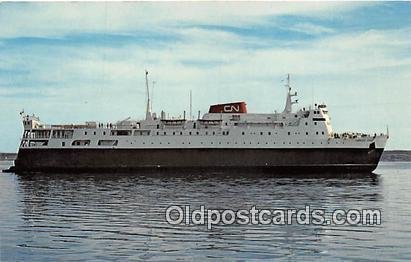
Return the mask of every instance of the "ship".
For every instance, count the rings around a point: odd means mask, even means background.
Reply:
[[[194,119],[190,114],[188,118],[185,113],[179,117],[168,117],[163,110],[159,115],[151,112],[147,70],[145,75],[147,103],[145,119],[140,120],[126,119],[112,123],[88,122],[81,124],[48,125],[41,122],[38,116],[21,113],[24,129],[15,163],[8,171],[19,173],[47,172],[126,172],[144,170],[173,170],[177,169],[226,170],[241,170],[294,173],[353,172],[371,172],[376,169],[389,136],[388,132],[378,134],[367,134],[356,132],[337,133],[333,131],[330,115],[327,107],[323,102],[294,110],[297,94],[291,86],[289,74],[285,80],[286,94],[285,108],[281,112],[263,113],[247,113],[247,105],[244,101],[210,105],[207,113]]]

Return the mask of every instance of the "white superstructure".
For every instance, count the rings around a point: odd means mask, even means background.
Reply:
[[[37,116],[22,115],[24,131],[21,141],[20,148],[35,148],[39,149],[50,148],[91,148],[95,149],[104,148],[159,148],[232,148],[236,149],[247,148],[367,148],[384,148],[389,134],[372,135],[357,133],[348,133],[338,134],[333,132],[330,116],[326,105],[319,104],[293,111],[293,105],[298,102],[293,97],[297,96],[297,92],[292,92],[288,76],[286,85],[287,89],[286,104],[282,113],[261,114],[247,113],[244,102],[233,103],[211,106],[210,111],[197,120],[192,120],[182,119],[166,119],[164,111],[158,116],[150,111],[150,96],[148,95],[146,113],[146,118],[140,121],[136,121],[128,119],[114,123],[107,123],[87,122],[83,125],[66,124],[62,125],[51,125],[43,124]],[[146,72],[147,92],[148,93],[148,81]]]

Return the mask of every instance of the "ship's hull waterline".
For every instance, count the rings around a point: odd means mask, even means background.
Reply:
[[[68,172],[72,173],[91,172],[128,172],[142,170],[174,170],[179,169],[226,170],[263,171],[272,172],[293,173],[360,172],[371,172],[377,168],[383,149],[363,148],[329,148],[293,149],[189,149],[120,149],[109,148],[101,149],[20,149],[14,166],[10,171],[18,173],[43,172]]]

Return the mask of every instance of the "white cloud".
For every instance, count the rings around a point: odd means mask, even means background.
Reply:
[[[36,36],[60,36],[72,33],[87,32],[131,32],[135,30],[164,30],[174,25],[178,25],[203,23],[215,25],[246,25],[264,23],[266,16],[285,15],[299,15],[323,17],[341,12],[345,12],[366,4],[349,2],[344,3],[330,2],[226,2],[123,2],[86,3],[74,2],[58,3],[2,3],[0,7],[0,37]]]
[[[300,32],[311,35],[318,35],[326,33],[334,33],[332,32],[336,31],[331,28],[319,25],[317,25],[310,23],[297,23],[297,24],[289,28],[289,30]]]

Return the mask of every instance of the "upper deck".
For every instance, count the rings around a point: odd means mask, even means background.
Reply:
[[[159,118],[155,113],[150,112],[148,101],[145,119],[138,121],[128,119],[112,123],[87,122],[83,124],[74,124],[52,125],[43,124],[37,116],[22,115],[24,130],[20,147],[51,148],[100,148],[104,147],[123,148],[261,148],[299,148],[322,147],[368,147],[372,145],[378,147],[384,147],[389,134],[372,135],[350,132],[338,134],[333,131],[328,110],[326,104],[316,104],[293,112],[293,106],[298,101],[293,99],[298,94],[292,92],[288,77],[285,109],[281,112],[267,113],[263,114],[247,113],[246,102],[240,102],[212,105],[207,113],[195,120],[187,120],[184,113],[184,118],[165,118],[166,113],[162,111]]]

